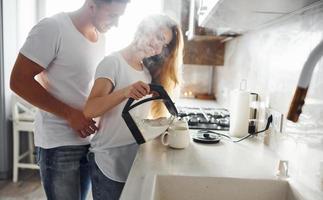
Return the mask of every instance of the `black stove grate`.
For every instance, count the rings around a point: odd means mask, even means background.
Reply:
[[[179,113],[179,117],[185,119],[188,123],[190,129],[200,129],[217,130],[229,131],[230,122],[230,118],[229,111],[225,109],[219,108],[209,108],[183,107],[179,107],[178,109]]]

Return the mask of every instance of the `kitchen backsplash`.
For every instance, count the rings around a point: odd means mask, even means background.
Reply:
[[[190,65],[186,64],[184,65],[183,66],[183,72],[182,77],[183,77],[181,86],[181,90],[180,96],[183,97],[189,97],[193,98],[195,94],[202,93],[212,93],[213,88],[212,87],[212,82],[213,84],[212,77],[212,71],[216,67],[205,65]]]
[[[241,80],[246,79],[248,91],[259,93],[262,103],[284,114],[285,119],[304,63],[312,49],[323,39],[323,6],[318,6],[286,18],[274,25],[256,31],[252,31],[226,43],[225,56],[225,62],[224,67],[216,67],[214,75],[214,90],[216,94],[218,102],[228,108],[230,96],[230,91],[239,87]],[[319,177],[319,165],[323,163],[323,65],[323,59],[321,59],[315,68],[303,109],[303,112],[298,123],[293,123],[285,120],[283,133],[272,133],[264,137],[269,146],[283,159],[290,160],[290,176],[301,180],[315,191],[323,189],[321,181]]]

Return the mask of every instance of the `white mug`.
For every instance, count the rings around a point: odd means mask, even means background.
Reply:
[[[168,146],[173,148],[182,149],[188,147],[190,142],[190,138],[189,129],[185,127],[177,126],[173,126],[175,127],[171,127],[163,134],[162,135],[161,140],[163,145]]]
[[[182,119],[175,119],[171,125],[170,127],[172,128],[175,127],[182,127],[188,129],[189,129],[187,121],[186,121]]]

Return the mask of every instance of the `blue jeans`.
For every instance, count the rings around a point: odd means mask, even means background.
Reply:
[[[87,155],[89,147],[89,145],[84,145],[80,146],[65,146],[54,148],[48,149],[44,149],[37,146],[37,162],[40,167],[40,173],[44,189],[48,200],[85,200],[90,187],[89,164],[87,159]]]
[[[120,196],[123,189],[125,183],[115,181],[108,178],[102,173],[95,162],[94,157],[94,153],[90,152],[92,153],[89,153],[89,160],[91,168],[91,174],[90,172],[91,177],[92,187],[92,191],[93,199],[96,200],[118,200]]]

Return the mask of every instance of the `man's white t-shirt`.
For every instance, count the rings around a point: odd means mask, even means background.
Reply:
[[[20,52],[22,54],[45,69],[40,75],[40,79],[49,86],[47,89],[50,94],[61,101],[77,109],[82,110],[91,89],[96,68],[99,62],[103,59],[105,51],[105,46],[104,35],[99,34],[98,40],[95,43],[90,41],[76,29],[71,19],[67,13],[60,13],[49,18],[45,18],[32,28]],[[82,145],[89,144],[89,138],[82,138],[71,128],[66,120],[40,109],[36,115],[35,124],[35,145],[44,148],[51,148],[69,145]]]
[[[92,139],[91,142],[91,150],[95,155],[95,161],[99,168],[103,173],[104,175],[113,180],[120,182],[125,182],[136,154],[138,147],[135,140],[122,117],[122,111],[127,101],[125,100],[107,112],[100,118],[99,129]],[[95,79],[102,78],[106,78],[110,80],[114,86],[114,90],[118,90],[126,87],[138,81],[142,81],[146,83],[151,83],[151,76],[148,70],[145,67],[143,71],[139,71],[130,66],[124,59],[120,53],[115,53],[106,57],[98,66],[95,76]],[[149,102],[141,105],[139,110],[134,114],[139,117],[147,118],[151,104]]]

